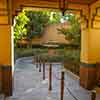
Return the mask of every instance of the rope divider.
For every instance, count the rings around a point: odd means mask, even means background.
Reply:
[[[65,82],[64,83],[65,92],[67,94],[67,90],[68,92],[75,100],[80,100],[72,93],[72,91],[68,88],[68,86],[65,84]],[[50,74],[52,74],[52,76],[54,76],[55,77],[55,79],[60,80],[61,82],[62,78],[61,77],[58,77],[59,75],[57,75],[57,73],[59,74],[59,73],[61,73],[61,72],[65,72],[65,69],[63,69],[63,70],[56,73],[56,74],[52,71],[52,68],[50,69],[52,72]],[[93,91],[91,96],[91,100],[95,100],[96,96],[94,92]],[[52,87],[50,85],[49,90],[52,90]],[[50,63],[50,65],[52,67],[53,64]],[[65,78],[64,78],[65,81]],[[51,80],[53,80],[51,79]],[[38,62],[37,62],[38,63]],[[44,63],[44,62],[43,63]],[[41,65],[40,65],[41,66]],[[44,65],[45,66],[45,65]],[[60,75],[61,76],[61,75]],[[51,82],[52,83],[52,82]]]
[[[54,77],[58,80],[61,80],[61,78],[57,77],[58,76],[54,73],[53,72]]]

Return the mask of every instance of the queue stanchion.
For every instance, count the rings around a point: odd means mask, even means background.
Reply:
[[[36,68],[38,68],[38,55],[36,58]]]
[[[41,72],[41,59],[39,59],[39,72]]]
[[[94,90],[92,90],[91,95],[91,100],[96,100],[96,91]]]
[[[61,73],[61,85],[60,96],[60,100],[64,100],[64,78],[65,72],[63,70]]]
[[[43,61],[43,80],[45,80],[45,61]]]
[[[49,86],[48,90],[51,91],[52,89],[52,64],[50,62],[49,69]]]

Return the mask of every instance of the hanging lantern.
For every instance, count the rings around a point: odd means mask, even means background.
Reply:
[[[59,0],[59,8],[62,14],[62,17],[60,21],[62,22],[60,23],[64,23],[66,19],[65,19],[64,15],[66,10],[65,5],[65,0]]]
[[[59,0],[59,9],[61,10],[62,14],[62,16],[64,16],[65,10],[65,0]]]

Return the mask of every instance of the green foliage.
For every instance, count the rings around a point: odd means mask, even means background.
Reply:
[[[22,37],[26,37],[29,41],[30,40],[35,36],[39,36],[43,34],[42,33],[46,25],[48,24],[50,12],[45,12],[41,11],[35,12],[37,11],[24,11],[20,13],[15,19],[16,23],[14,27],[14,35],[15,47],[18,40],[24,38]]]
[[[30,41],[33,37],[37,36],[41,36],[43,31],[44,31],[45,26],[48,24],[49,20],[49,13],[48,12],[38,11],[39,12],[35,11],[26,11],[26,15],[29,19],[31,21],[28,22],[26,27],[27,27],[28,34],[27,35],[27,36]]]
[[[60,12],[51,12],[50,14],[50,18],[49,23],[52,24],[56,23],[60,23],[60,18],[61,20],[62,16]]]
[[[60,12],[40,11],[24,11],[20,13],[16,18],[16,23],[14,29],[14,36],[15,43],[16,45],[17,40],[22,39],[24,37],[25,37],[29,40],[31,41],[31,39],[37,36],[41,36],[42,35],[46,25],[56,23],[60,23],[60,21],[62,17]],[[63,17],[66,19],[70,22],[70,26],[72,26],[68,29],[64,28],[60,29],[58,29],[59,32],[65,35],[66,39],[71,41],[72,43],[76,43],[76,44],[80,43],[80,25],[78,21],[75,17],[74,15],[69,15],[67,14]]]
[[[80,44],[80,24],[78,20],[79,19],[76,19],[75,15],[66,14],[64,17],[66,19],[67,19],[68,22],[70,22],[70,27],[68,28],[64,28],[58,29],[59,33],[61,33],[65,35],[66,40],[68,40],[72,43],[76,44]]]
[[[40,57],[45,59],[49,62],[61,62],[69,60],[74,61],[75,61],[79,62],[80,60],[80,51],[81,50],[77,49],[76,50],[72,48],[68,49],[67,48],[65,53],[64,49],[55,49],[57,53],[58,54],[52,55],[54,56],[49,56],[48,53],[48,49],[46,48],[41,49],[39,48],[33,48],[35,49],[29,48],[25,48],[27,49],[21,48],[16,48],[15,51],[15,59],[22,57],[32,56],[33,55],[38,56],[39,54]]]
[[[24,37],[25,37],[29,40],[31,41],[31,39],[37,36],[41,36],[43,32],[46,25],[55,23],[59,23],[61,18],[61,13],[57,12],[47,11],[24,11],[22,12],[17,16],[15,20],[16,20],[16,23],[14,29],[14,36],[15,46],[18,40],[23,38]]]
[[[27,33],[27,28],[26,30],[25,26],[27,23],[28,21],[29,23],[29,20],[27,16],[25,16],[25,12],[21,12],[16,18],[15,17],[16,23],[14,27],[14,38],[15,46],[17,41],[17,40],[22,39]]]

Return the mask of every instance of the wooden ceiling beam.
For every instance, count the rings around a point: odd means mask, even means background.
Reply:
[[[98,0],[68,0],[69,3],[73,3],[82,4],[89,4]]]
[[[90,5],[98,1],[99,0],[94,0],[88,5]]]
[[[99,0],[65,0],[65,2],[71,3],[75,4],[73,3],[78,4],[90,4],[95,2]],[[59,0],[34,0],[32,1],[37,1],[37,2],[41,1],[46,2],[59,2]],[[62,0],[61,0],[62,2],[64,1]]]

